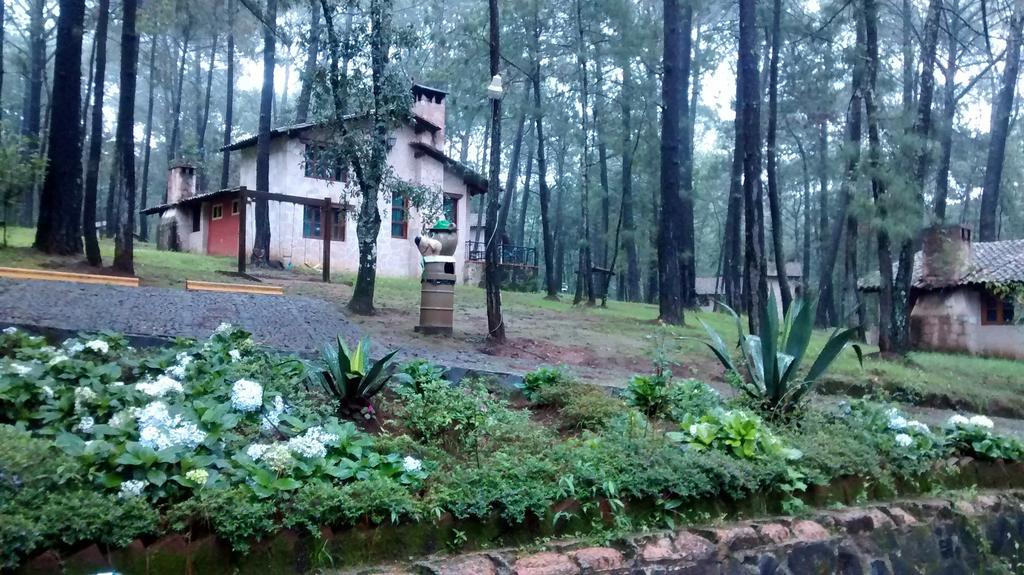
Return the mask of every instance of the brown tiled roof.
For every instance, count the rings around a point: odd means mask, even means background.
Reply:
[[[972,265],[968,271],[955,285],[977,285],[995,283],[1024,282],[1024,239],[974,243],[972,247]],[[933,288],[922,280],[922,252],[915,254],[913,281],[913,288],[926,290]],[[866,291],[877,291],[880,285],[880,274],[876,271],[863,277],[858,283],[859,289]],[[898,272],[898,264],[894,264],[894,274]]]

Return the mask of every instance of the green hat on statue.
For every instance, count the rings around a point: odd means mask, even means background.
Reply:
[[[445,219],[442,219],[435,223],[432,229],[435,230],[451,230],[455,227],[451,222]]]

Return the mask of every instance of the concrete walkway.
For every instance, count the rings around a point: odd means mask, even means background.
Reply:
[[[275,349],[306,354],[315,352],[340,334],[350,341],[359,337],[359,330],[327,302],[315,298],[186,291],[182,289],[146,287],[135,288],[50,281],[20,281],[0,279],[0,323],[42,328],[91,332],[106,330],[120,332],[129,336],[170,338],[179,337],[206,338],[223,321],[249,330],[259,343]]]

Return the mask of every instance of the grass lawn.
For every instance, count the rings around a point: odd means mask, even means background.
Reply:
[[[693,338],[705,337],[697,317],[715,329],[727,340],[735,337],[735,324],[729,316],[715,313],[688,313],[685,327],[658,326],[656,306],[609,301],[607,308],[573,307],[569,293],[559,301],[545,300],[541,294],[509,292],[501,294],[509,343],[500,349],[487,346],[484,290],[464,285],[456,288],[456,335],[451,338],[433,338],[412,333],[418,318],[419,282],[411,279],[378,278],[376,286],[377,316],[351,318],[376,340],[389,347],[411,346],[452,355],[486,353],[496,370],[528,368],[540,364],[567,364],[589,381],[624,387],[631,374],[649,371],[652,359],[659,353],[679,365],[673,370],[680,376],[701,378],[722,387],[722,370],[706,348]],[[1024,415],[1024,370],[1019,362],[939,353],[916,352],[899,362],[868,356],[862,370],[852,352],[843,353],[825,382],[830,394],[889,394],[897,399],[941,407],[959,407],[1001,415]],[[238,281],[217,272],[234,270],[234,258],[156,251],[154,244],[136,244],[136,270],[144,285],[170,287],[183,285],[185,278],[215,281]],[[0,266],[91,271],[81,257],[53,257],[32,250],[33,229],[9,228],[7,248],[0,249]],[[267,272],[268,281],[285,286],[286,293],[322,298],[342,309],[351,295],[354,276],[338,272],[330,285],[318,282],[319,276],[311,271]],[[819,331],[811,341],[814,354],[827,340],[828,331]],[[111,240],[100,240],[105,263],[112,259],[113,247]],[[866,345],[866,355],[878,350]]]

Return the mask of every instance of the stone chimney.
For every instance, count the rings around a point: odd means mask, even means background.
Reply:
[[[958,284],[971,270],[973,263],[971,228],[955,224],[934,226],[924,231],[923,246],[922,279],[929,286],[940,287]]]
[[[439,149],[443,148],[446,112],[445,99],[447,92],[419,84],[413,84],[412,89],[414,100],[412,111],[413,115],[438,128],[433,136],[433,145]]]
[[[195,167],[190,164],[183,162],[171,164],[168,175],[166,203],[175,203],[191,197],[195,196],[197,192],[196,187],[197,183]]]

